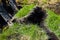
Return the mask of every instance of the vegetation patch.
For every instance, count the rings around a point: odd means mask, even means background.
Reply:
[[[0,34],[0,40],[8,40],[8,39],[11,40],[12,39],[13,40],[17,40],[18,39],[23,40],[24,39],[25,40],[25,38],[28,40],[47,40],[47,36],[45,32],[40,28],[36,25],[32,24],[27,24],[29,25],[23,24],[14,23],[14,25],[10,27],[6,30],[1,33],[3,34]],[[48,15],[45,21],[49,29],[52,31],[60,38],[60,30],[59,32],[60,28],[60,16],[57,15],[52,11],[48,9],[47,8]],[[28,15],[26,14],[30,12],[30,9],[31,11],[34,7],[33,4],[29,6],[27,6],[25,7],[18,11],[18,12],[15,16],[16,18],[20,18],[26,15]],[[31,6],[31,7],[30,8],[30,6]],[[26,8],[27,8],[27,9],[26,10]],[[23,14],[23,12],[24,12],[24,13]],[[21,14],[21,15],[20,16],[20,14]],[[43,37],[44,37],[44,38],[43,39]],[[9,39],[9,38],[10,38],[11,39]]]

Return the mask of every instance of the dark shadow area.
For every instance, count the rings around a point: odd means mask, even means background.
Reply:
[[[0,14],[0,29],[1,29],[5,28],[2,26],[7,25],[7,21],[6,23],[5,21]]]

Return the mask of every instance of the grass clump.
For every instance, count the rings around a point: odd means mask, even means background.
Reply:
[[[16,18],[20,18],[26,15],[33,9],[35,5],[34,4],[30,4],[30,5],[25,6],[20,10],[18,11],[14,17]]]
[[[60,28],[60,15],[55,15],[57,14],[52,11],[48,9],[47,8],[48,15],[46,21],[48,28],[53,32],[60,38],[60,30],[59,32]]]

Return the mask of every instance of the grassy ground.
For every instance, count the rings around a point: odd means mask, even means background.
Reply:
[[[14,25],[12,27],[10,27],[7,30],[4,31],[4,30],[2,34],[0,34],[0,40],[47,40],[47,37],[49,37],[45,34],[45,32],[40,28],[37,25],[33,25],[34,24],[26,25],[26,24],[18,24],[18,23],[14,23]],[[60,16],[56,15],[54,12],[51,11],[51,10],[47,9],[47,12],[48,12],[47,14],[49,15],[47,17],[46,19],[45,22],[48,27],[52,31],[60,38]],[[21,9],[16,15],[15,17],[17,16],[18,17],[20,16],[21,17],[24,16],[24,13],[26,15],[25,13],[28,13],[29,12],[29,10],[31,10],[34,7],[35,7],[30,5],[30,7],[26,7],[27,9],[25,10],[25,8]],[[21,12],[22,16],[20,15]],[[28,9],[31,8],[31,9]],[[21,11],[21,10],[23,10]],[[26,11],[24,12],[24,11]],[[19,15],[19,16],[18,16]]]

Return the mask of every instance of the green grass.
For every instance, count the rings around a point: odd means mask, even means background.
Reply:
[[[48,24],[48,28],[54,32],[57,36],[59,36],[60,39],[60,15],[56,15],[53,11],[49,10],[48,11],[48,16],[46,20],[47,26]]]
[[[8,28],[7,30],[3,31],[2,35],[1,33],[0,36],[0,40],[8,40],[8,37],[12,37],[11,36],[13,37],[9,39],[16,40],[17,40],[17,36],[13,35],[16,34],[18,34],[18,39],[23,40],[24,38],[24,40],[28,39],[26,40],[30,39],[28,40],[46,40],[47,38],[47,36],[43,30],[36,25],[30,24],[29,25],[23,24],[14,23],[14,25],[13,26]],[[53,31],[60,39],[60,16],[57,15],[52,11],[48,9],[47,8],[48,15],[45,21],[45,22],[50,30]],[[32,5],[27,6],[29,7],[26,6],[20,10],[19,9],[18,13],[14,16],[18,18],[20,17],[24,17],[22,16],[28,15],[26,14],[30,12],[29,11],[35,6]],[[22,38],[23,36],[23,39]]]
[[[21,10],[20,9],[14,17],[16,18],[20,18],[28,14],[35,6],[34,4],[29,4],[31,5],[24,6]]]

